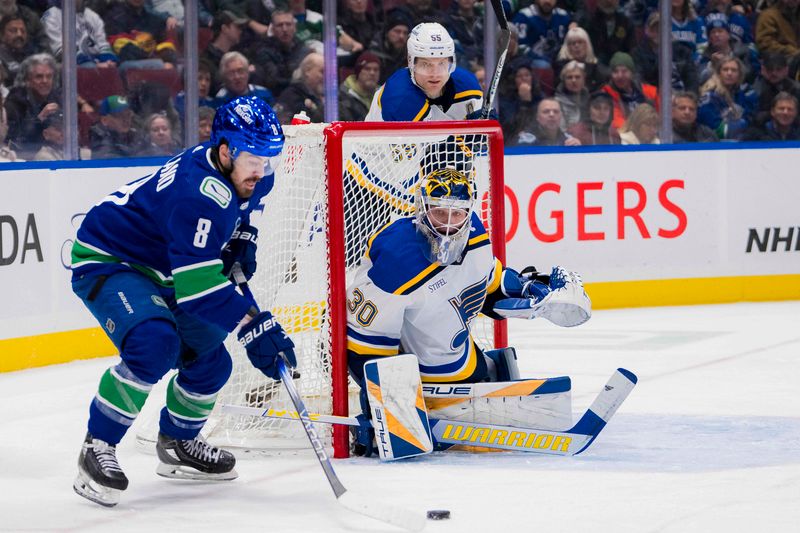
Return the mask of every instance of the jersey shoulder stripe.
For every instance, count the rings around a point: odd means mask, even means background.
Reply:
[[[454,84],[455,93],[454,100],[456,102],[464,101],[473,98],[483,98],[483,92],[475,75],[468,70],[461,67],[457,67],[451,75],[451,78]]]
[[[423,119],[431,108],[423,91],[413,84],[407,67],[395,72],[386,82],[383,87],[378,101],[383,119],[387,121],[418,121]]]
[[[370,238],[367,255],[372,264],[368,272],[369,278],[383,291],[391,294],[408,295],[427,280],[441,272],[445,268],[438,263],[431,263],[423,254],[420,239],[425,239],[417,233],[412,217],[407,217],[396,220],[383,228]]]

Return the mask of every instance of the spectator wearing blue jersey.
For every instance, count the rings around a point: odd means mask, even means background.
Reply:
[[[535,4],[519,11],[512,20],[519,33],[519,43],[522,50],[534,59],[534,67],[543,68],[551,67],[562,45],[571,21],[570,15],[563,9],[556,7],[556,0],[535,0]]]
[[[619,0],[597,0],[597,7],[594,13],[580,23],[585,28],[595,48],[598,60],[604,64],[608,64],[612,56],[619,51],[630,53],[636,45],[635,30],[631,21],[619,8]]]
[[[574,26],[568,30],[564,42],[558,54],[555,64],[555,74],[560,77],[562,67],[573,60],[583,64],[586,77],[587,89],[591,92],[598,90],[607,82],[610,76],[610,72],[607,65],[599,62],[594,52],[593,44],[586,30],[578,26]]]
[[[212,95],[212,87],[213,73],[217,70],[204,60],[200,60],[198,63],[197,77],[198,99],[198,107],[206,107],[217,108],[217,101]],[[185,101],[186,93],[182,90],[175,96],[174,103],[174,107],[177,111],[180,117],[181,122],[185,122],[186,103]]]
[[[739,140],[741,136],[754,120],[754,116],[757,106],[757,96],[744,81],[744,67],[740,60],[735,57],[731,57],[722,61],[715,67],[713,76],[701,87],[701,96],[699,104],[698,121],[712,129],[721,140]]]
[[[636,65],[641,81],[657,87],[660,83],[659,74],[659,22],[660,18],[659,13],[653,12],[648,18],[644,31],[644,37],[631,54]],[[697,69],[691,49],[686,43],[678,42],[673,42],[673,59],[671,77],[671,85],[674,90],[685,91],[696,91],[700,88]]]
[[[754,38],[752,25],[746,16],[744,7],[741,5],[734,5],[732,0],[710,0],[701,12],[706,21],[708,27],[708,16],[712,14],[723,14],[727,17],[729,25],[730,37],[733,42],[742,43],[746,45],[754,45]]]
[[[747,45],[731,40],[730,28],[726,15],[719,13],[710,13],[706,18],[708,41],[698,60],[698,67],[700,71],[700,78],[701,84],[709,79],[713,71],[713,64],[717,63],[728,56],[735,56],[741,60],[745,67],[745,82],[754,83],[760,69],[758,54]]]
[[[698,46],[704,44],[707,40],[706,31],[703,19],[697,16],[692,5],[690,0],[671,0],[672,28],[672,36],[673,42],[685,43],[689,48],[694,56],[696,57],[698,53]]]
[[[270,105],[274,100],[272,92],[264,86],[249,83],[250,73],[250,62],[244,55],[236,51],[225,53],[220,62],[219,70],[223,86],[217,93],[215,97],[217,108],[235,98],[242,96],[255,96],[260,98]]]

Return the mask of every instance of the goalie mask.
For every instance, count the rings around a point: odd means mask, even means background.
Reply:
[[[416,194],[416,228],[425,238],[428,246],[422,246],[426,258],[432,262],[437,261],[443,265],[448,265],[460,259],[468,241],[471,225],[470,221],[473,202],[473,189],[467,177],[457,170],[447,168],[433,171],[422,180]]]
[[[453,39],[442,25],[437,23],[421,23],[413,28],[407,41],[408,66],[412,82],[419,87],[418,83],[415,77],[415,68],[422,68],[417,65],[417,59],[448,58],[449,62],[446,67],[448,77],[455,70],[456,64],[455,47]]]

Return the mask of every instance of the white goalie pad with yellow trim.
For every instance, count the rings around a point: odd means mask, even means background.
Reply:
[[[479,423],[551,430],[563,430],[572,426],[571,381],[568,376],[538,379],[526,379],[515,381],[466,384],[423,384],[424,399],[430,418]]]
[[[430,426],[423,396],[419,372],[418,359],[412,354],[404,354],[370,361],[364,364],[364,376],[375,435],[376,444],[381,460],[388,461],[430,453],[433,448]]]

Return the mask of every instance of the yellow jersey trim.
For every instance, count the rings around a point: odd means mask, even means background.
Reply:
[[[412,120],[412,122],[414,122],[422,120],[427,113],[430,107],[428,100],[426,100],[422,108],[416,116]]]
[[[394,294],[402,294],[405,290],[414,285],[427,276],[436,269],[441,266],[438,262],[434,262],[417,275],[394,291],[393,295]]]

